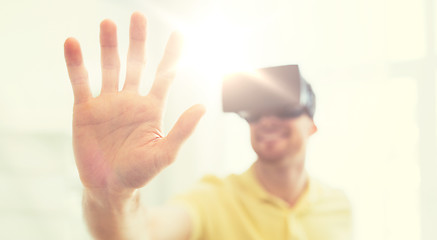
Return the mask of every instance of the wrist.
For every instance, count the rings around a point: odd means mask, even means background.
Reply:
[[[84,188],[83,193],[84,199],[83,197],[84,204],[89,205],[93,205],[97,207],[102,207],[106,208],[109,207],[117,209],[117,208],[121,208],[130,202],[139,202],[139,193],[137,189],[120,189],[118,190],[102,188]]]

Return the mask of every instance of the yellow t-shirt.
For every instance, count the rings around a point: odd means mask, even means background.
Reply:
[[[314,179],[310,179],[308,187],[295,206],[291,208],[282,200],[266,192],[259,184],[255,178],[252,167],[241,175],[231,175],[223,179],[212,176],[205,177],[191,190],[174,198],[175,203],[181,204],[187,208],[191,216],[193,223],[192,240],[265,240],[269,239],[300,240],[341,240],[352,239],[352,230],[350,205],[343,192],[325,186]]]

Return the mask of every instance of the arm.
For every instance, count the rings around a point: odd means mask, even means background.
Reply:
[[[91,233],[97,239],[118,239],[143,239],[164,240],[181,239],[179,240],[189,239],[192,227],[192,223],[186,210],[177,206],[165,206],[158,208],[147,208],[140,204],[140,195],[136,192],[130,196],[107,196],[107,193],[103,193],[89,192],[85,189],[83,207],[86,220]],[[97,196],[102,193],[105,196]]]
[[[170,232],[169,238],[160,239],[184,239],[190,231],[190,225],[186,223],[188,218],[187,213],[179,208],[172,211],[161,211],[163,216],[169,216],[173,213],[175,221],[163,221],[160,212],[153,213],[141,205],[138,189],[144,186],[159,172],[174,161],[178,150],[185,139],[191,134],[204,112],[203,106],[195,105],[183,113],[167,136],[162,135],[161,125],[168,88],[174,78],[176,65],[181,51],[181,36],[174,32],[168,41],[165,52],[157,71],[156,78],[148,95],[142,96],[137,93],[144,62],[146,30],[146,19],[139,13],[134,13],[131,18],[129,47],[127,61],[127,69],[123,89],[118,92],[118,84],[120,65],[117,47],[116,28],[115,24],[109,20],[102,21],[100,28],[101,62],[102,68],[102,86],[100,96],[93,98],[89,87],[87,72],[84,66],[79,43],[72,37],[65,41],[64,50],[67,67],[74,94],[73,123],[73,146],[77,168],[84,187],[84,214],[91,232],[96,239],[143,239],[147,236],[162,236],[161,231]]]

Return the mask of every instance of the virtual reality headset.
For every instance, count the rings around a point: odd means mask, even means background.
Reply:
[[[280,66],[261,68],[251,72],[240,72],[227,75],[223,80],[222,93],[223,112],[235,112],[250,122],[256,121],[262,116],[272,114],[283,118],[300,116],[305,113],[313,119],[315,111],[315,96],[311,87],[301,76],[298,65],[287,65]]]

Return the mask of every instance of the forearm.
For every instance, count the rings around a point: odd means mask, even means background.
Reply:
[[[85,189],[83,196],[83,205],[84,215],[91,234],[97,239],[103,239],[108,240],[115,239],[119,240],[138,239],[147,239],[146,226],[146,212],[145,207],[141,204],[138,190],[131,192],[120,194],[111,194],[104,190],[100,191]]]

